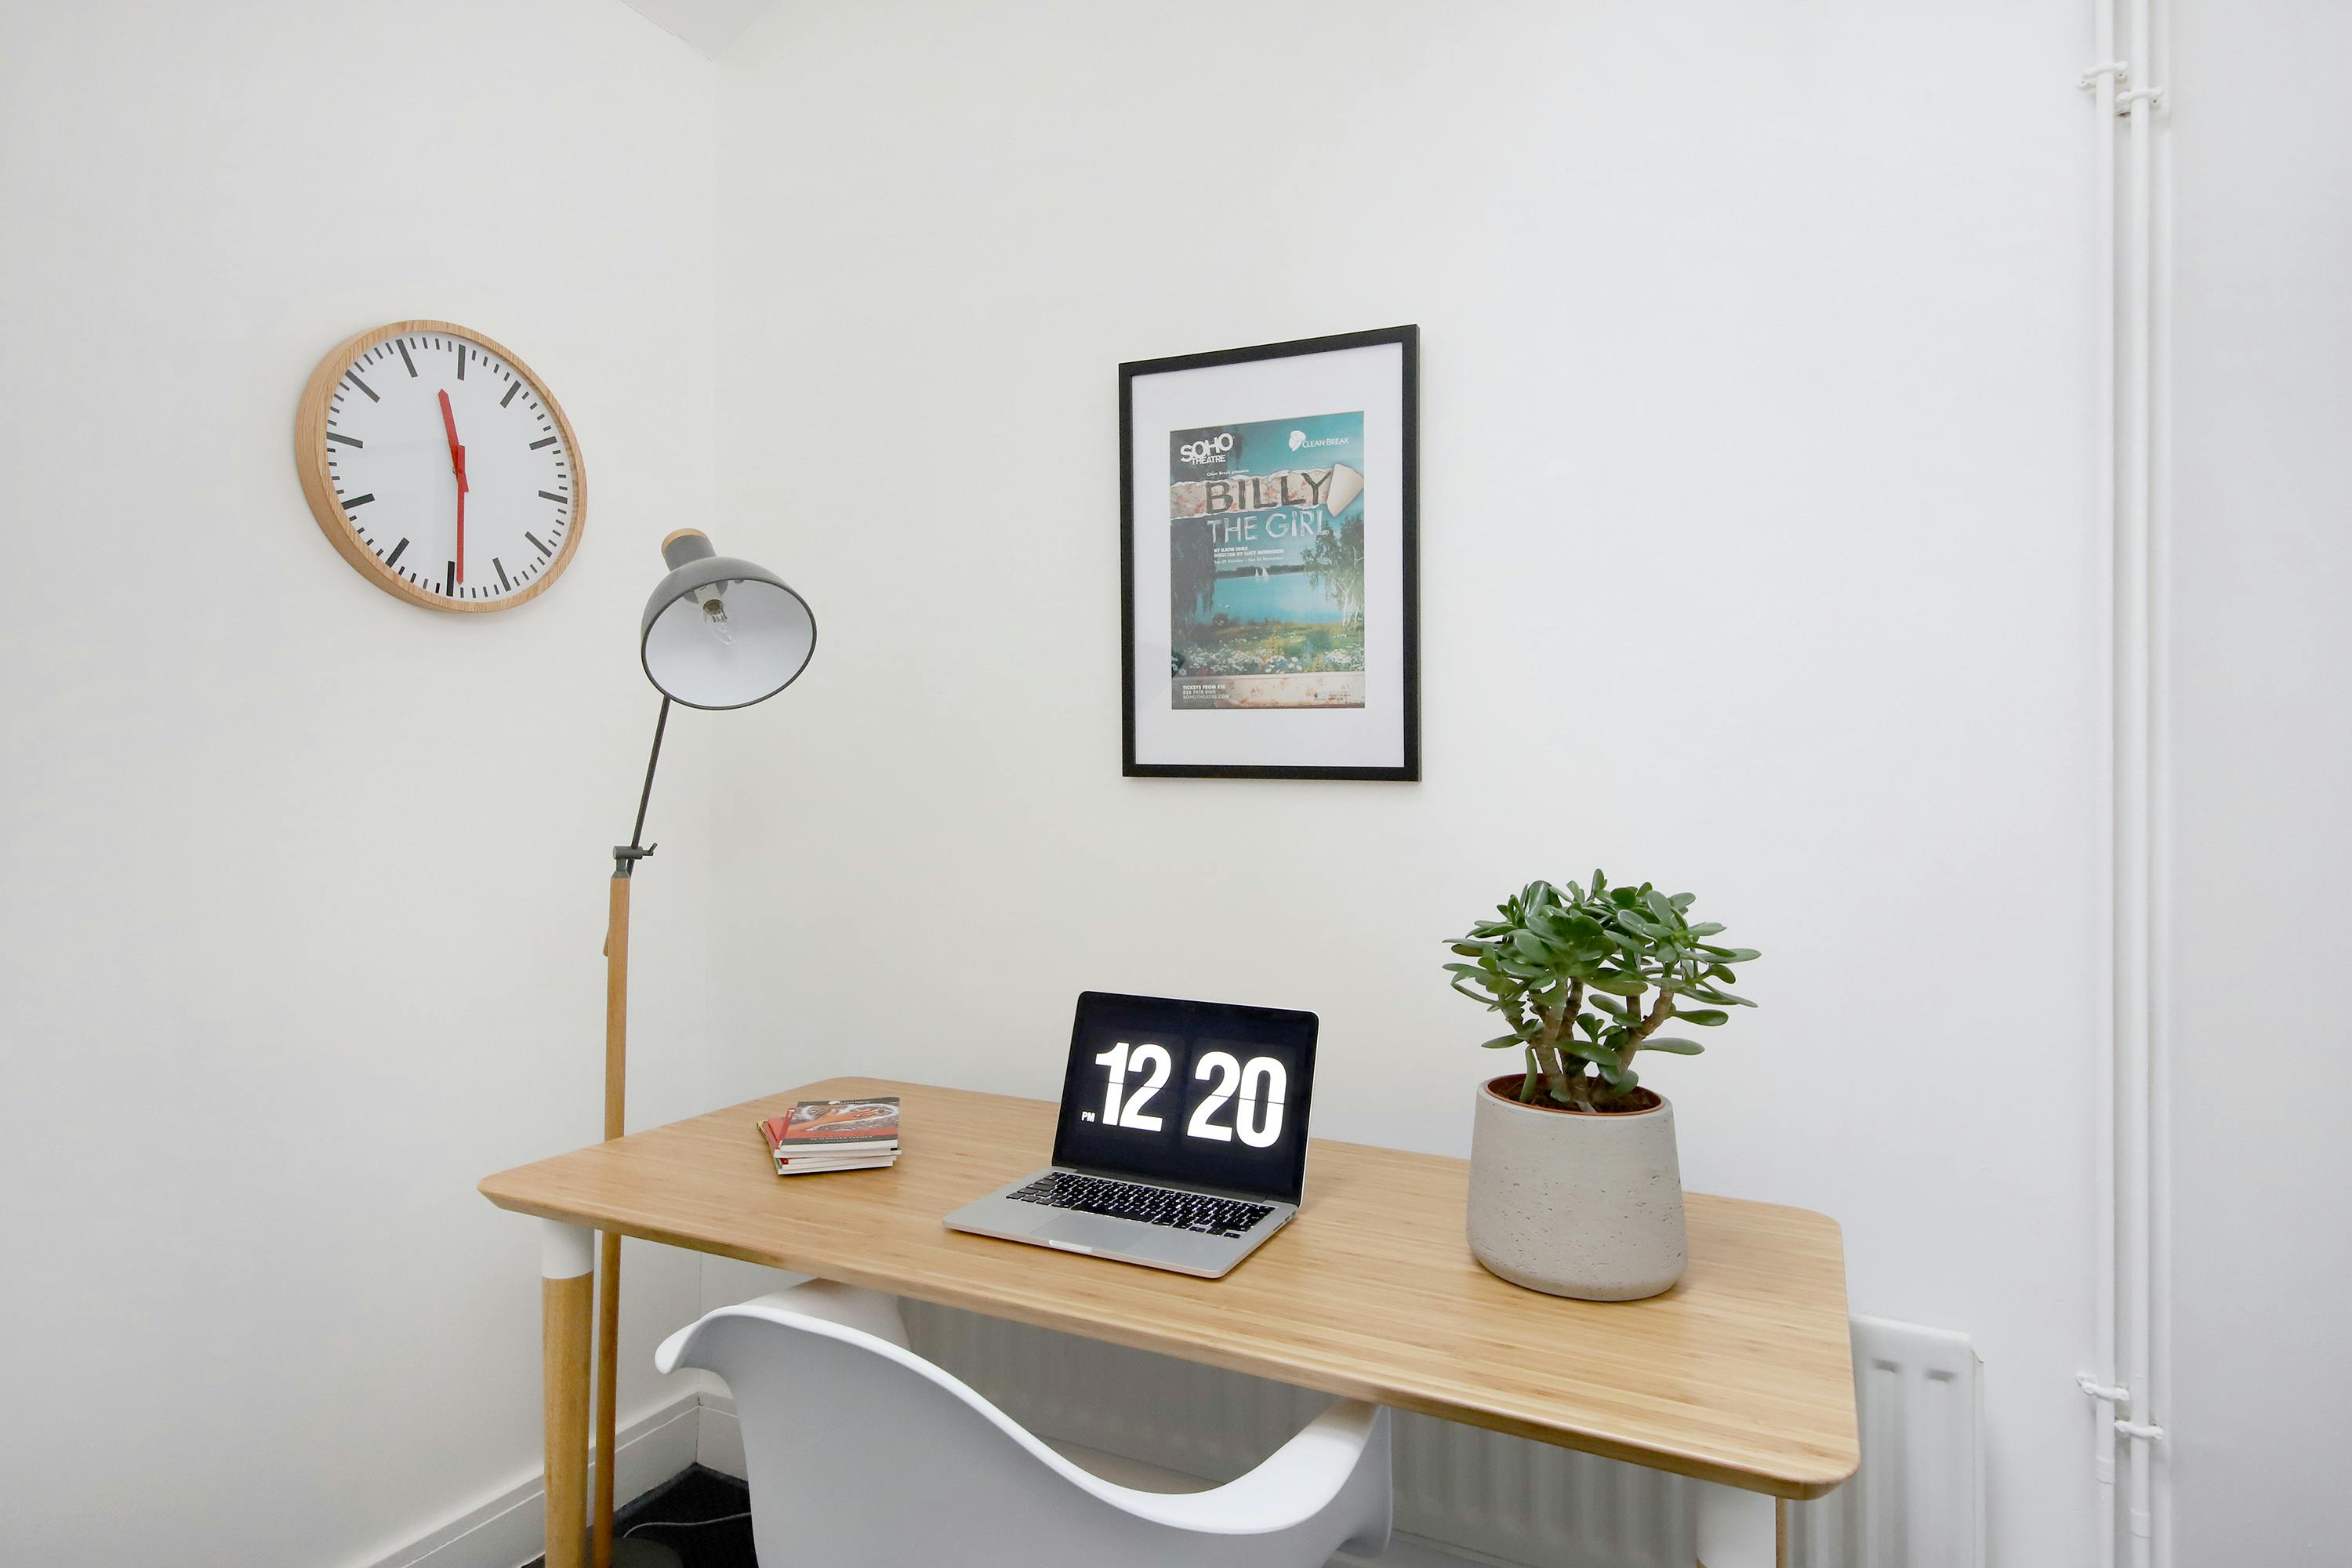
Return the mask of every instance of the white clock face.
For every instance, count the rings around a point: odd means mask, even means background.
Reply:
[[[524,596],[562,562],[574,527],[577,465],[558,416],[541,390],[494,350],[447,331],[418,331],[394,337],[361,353],[345,367],[327,405],[324,436],[326,465],[334,495],[359,545],[414,592],[457,603],[490,605]]]

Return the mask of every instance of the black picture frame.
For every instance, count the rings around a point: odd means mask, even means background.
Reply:
[[[1129,777],[1339,780],[1417,782],[1421,779],[1418,560],[1418,326],[1401,326],[1120,363],[1118,370],[1120,526],[1122,774]],[[1401,349],[1399,400],[1402,435],[1400,458],[1402,691],[1402,762],[1395,765],[1274,765],[1242,763],[1138,762],[1137,751],[1137,638],[1134,385],[1139,379],[1173,372],[1218,367],[1384,345]]]

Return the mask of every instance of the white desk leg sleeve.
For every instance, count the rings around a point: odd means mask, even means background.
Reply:
[[[593,1233],[588,1228],[552,1220],[541,1221],[541,1270],[543,1279],[569,1279],[591,1273],[593,1268]]]

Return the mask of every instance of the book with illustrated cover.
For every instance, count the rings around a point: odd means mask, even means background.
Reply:
[[[780,1174],[805,1173],[822,1170],[876,1168],[894,1162],[899,1147],[899,1102],[897,1097],[881,1096],[855,1100],[799,1102],[786,1117],[764,1119],[756,1125],[771,1151]]]

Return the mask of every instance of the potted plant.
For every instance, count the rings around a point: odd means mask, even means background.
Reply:
[[[1694,1039],[1661,1032],[1669,1022],[1710,1028],[1727,1021],[1728,1007],[1755,1005],[1731,992],[1735,965],[1759,956],[1755,950],[1717,944],[1721,924],[1689,921],[1694,895],[1611,884],[1597,869],[1588,889],[1534,880],[1450,946],[1460,961],[1446,964],[1454,989],[1500,1014],[1509,1030],[1484,1045],[1522,1051],[1525,1069],[1489,1079],[1476,1094],[1468,1219],[1469,1243],[1482,1265],[1507,1280],[1549,1293],[1599,1300],[1633,1300],[1664,1292],[1681,1277],[1687,1254],[1671,1103],[1640,1081],[1634,1060],[1644,1050],[1695,1056],[1705,1048]]]

